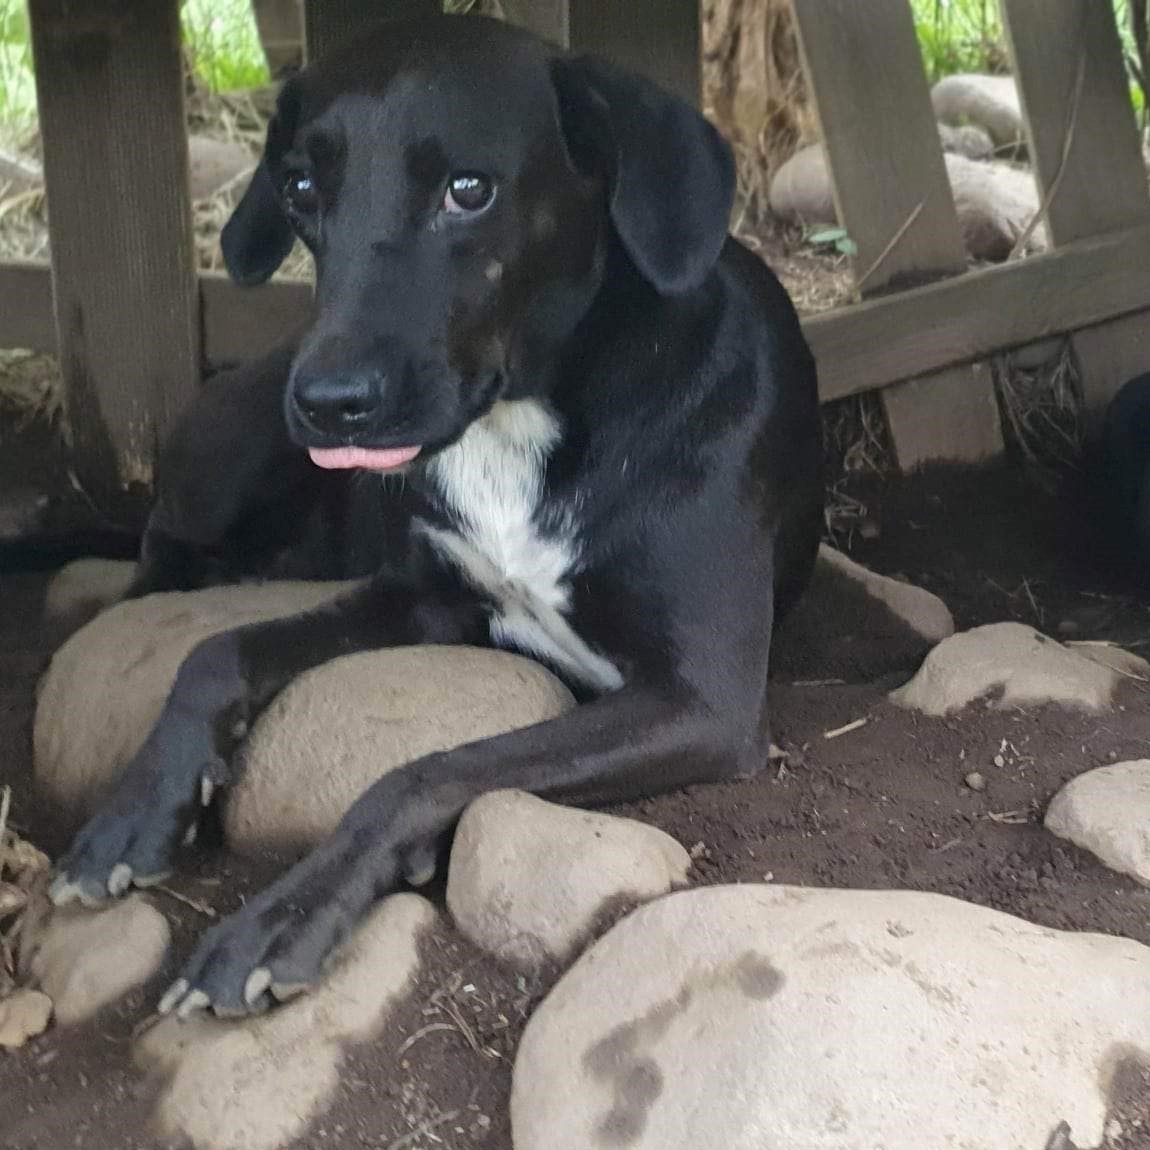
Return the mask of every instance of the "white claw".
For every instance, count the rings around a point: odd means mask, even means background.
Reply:
[[[157,1008],[158,1014],[167,1015],[178,1002],[182,999],[189,989],[189,984],[185,979],[181,978],[175,981],[167,990],[161,998]]]
[[[62,906],[78,898],[78,891],[75,885],[69,881],[66,875],[60,874],[52,881],[48,889],[48,895],[51,902],[57,906]]]
[[[308,983],[272,983],[270,988],[273,996],[278,1002],[285,1002],[306,992],[309,988]]]
[[[176,1009],[176,1016],[180,1019],[186,1019],[196,1012],[207,1008],[210,1004],[210,996],[198,988],[189,992]]]
[[[125,893],[132,884],[133,876],[133,869],[127,863],[119,863],[114,866],[109,874],[106,885],[109,893],[112,897],[118,897]]]
[[[255,1006],[271,985],[272,979],[270,970],[266,967],[258,967],[247,978],[244,989],[244,1000],[248,1006]]]
[[[215,788],[215,783],[206,775],[202,775],[200,783],[200,794],[202,806],[206,807],[210,804]]]

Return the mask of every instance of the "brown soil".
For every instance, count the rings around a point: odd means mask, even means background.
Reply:
[[[618,809],[664,828],[693,851],[697,883],[758,882],[931,890],[1003,910],[1047,926],[1124,935],[1150,944],[1150,892],[1045,833],[1039,819],[1048,799],[1064,781],[1101,763],[1150,756],[1150,703],[1141,684],[1130,682],[1113,714],[1089,716],[1052,708],[998,710],[979,703],[953,719],[931,720],[896,709],[876,684],[796,685],[795,680],[835,678],[840,668],[790,663],[773,688],[774,737],[787,754],[750,781],[700,788]],[[1134,648],[1150,643],[1150,608],[1091,538],[1086,513],[1064,497],[1044,496],[1008,468],[988,473],[944,472],[856,489],[875,528],[854,543],[854,555],[878,570],[904,575],[944,596],[962,626],[1015,617],[1073,637],[1117,639]],[[348,1053],[338,1098],[298,1147],[510,1150],[507,1099],[516,1037],[548,980],[527,981],[483,957],[443,923],[424,943],[425,962],[417,985],[378,1041]],[[175,927],[173,957],[154,982],[83,1027],[47,1033],[16,1053],[0,1057],[0,1149],[52,1150],[65,1146],[151,1150],[167,1144],[148,1125],[157,1083],[143,1082],[128,1062],[132,1034],[208,917],[168,894],[155,896]],[[37,622],[43,575],[9,575],[0,577],[0,778],[13,786],[18,827],[41,846],[58,849],[62,830],[30,792],[29,732],[34,683],[48,652]],[[266,879],[274,862],[245,863],[218,852],[204,854],[196,871],[173,881],[172,889],[222,913]],[[1150,1069],[1132,1062],[1115,1075],[1113,1108],[1123,1133],[1105,1144],[1112,1150],[1150,1150]],[[25,481],[48,457],[21,458],[22,446],[8,442],[4,466]],[[986,789],[975,793],[962,780],[975,769],[985,777]],[[825,733],[865,717],[865,725],[831,740]]]

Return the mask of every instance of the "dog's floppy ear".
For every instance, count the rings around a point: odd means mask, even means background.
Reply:
[[[291,251],[295,237],[271,174],[277,166],[280,157],[290,144],[298,114],[299,100],[292,81],[288,79],[278,98],[276,112],[268,126],[264,153],[242,197],[221,232],[221,248],[226,268],[234,281],[244,285],[256,285],[267,281]]]
[[[700,284],[715,263],[727,237],[736,184],[735,162],[730,147],[720,134],[693,106],[646,80],[591,56],[555,56],[551,72],[558,95],[560,119],[571,160],[582,170],[604,170],[610,182],[610,214],[617,234],[637,268],[663,294],[677,294]]]

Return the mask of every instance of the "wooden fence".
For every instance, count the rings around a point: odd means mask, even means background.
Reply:
[[[898,459],[905,468],[933,458],[980,459],[999,451],[1002,442],[988,358],[1059,335],[1072,339],[1090,407],[1097,410],[1126,376],[1150,367],[1150,196],[1111,5],[1103,0],[1002,0],[1052,251],[985,270],[968,272],[908,0],[793,0],[806,66],[821,120],[841,219],[856,243],[861,302],[805,319],[825,401],[880,388]],[[0,345],[56,351],[60,356],[80,481],[104,506],[115,508],[127,490],[148,486],[158,439],[196,386],[203,361],[249,359],[306,323],[311,288],[285,281],[247,289],[194,269],[177,0],[29,0],[51,221],[52,265],[0,264]],[[509,16],[578,49],[600,51],[696,99],[699,95],[699,0],[503,0]],[[438,0],[304,0],[306,40],[314,52],[384,13],[426,8]]]

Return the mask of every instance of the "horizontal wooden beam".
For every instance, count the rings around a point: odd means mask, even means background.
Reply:
[[[826,401],[916,378],[951,366],[981,360],[1000,351],[1150,309],[1150,226],[1075,243],[1048,253],[804,318],[803,326],[819,365],[821,397]],[[205,354],[212,363],[249,359],[295,333],[308,321],[312,289],[305,283],[277,281],[258,288],[239,288],[220,273],[200,275]],[[0,346],[54,351],[50,280],[47,264],[0,264]]]
[[[803,326],[819,366],[821,398],[825,401],[885,386],[948,367],[982,359],[1003,350],[1093,325],[1150,307],[1150,226],[1078,242],[1057,250],[806,318]]]

